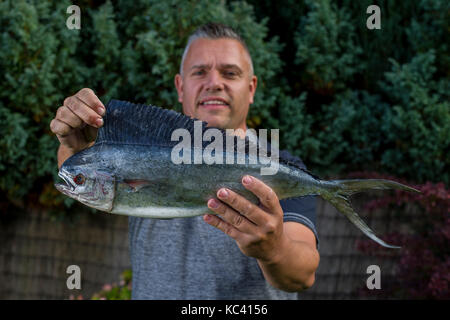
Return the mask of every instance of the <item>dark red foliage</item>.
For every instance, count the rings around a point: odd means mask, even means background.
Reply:
[[[395,226],[407,226],[408,232],[398,232],[387,234],[381,237],[384,241],[402,246],[400,250],[386,249],[369,240],[361,240],[358,244],[358,249],[362,252],[384,258],[395,257],[399,262],[397,266],[396,275],[390,286],[381,292],[382,298],[435,299],[450,299],[450,192],[443,183],[434,183],[428,182],[421,185],[415,185],[392,176],[367,172],[351,173],[350,178],[390,179],[410,186],[420,190],[420,194],[400,191],[396,191],[371,201],[365,207],[370,213],[377,209],[392,210],[400,214],[393,216]]]

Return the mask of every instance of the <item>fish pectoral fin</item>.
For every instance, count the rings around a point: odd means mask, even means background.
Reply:
[[[142,180],[138,179],[137,180],[125,179],[124,182],[126,184],[130,187],[132,192],[136,192],[147,186],[151,185],[151,181],[146,180]]]

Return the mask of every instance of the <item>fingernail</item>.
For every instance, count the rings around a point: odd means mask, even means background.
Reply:
[[[96,123],[98,127],[101,127],[103,124],[103,120],[104,119],[100,118],[96,120]]]
[[[249,176],[245,176],[243,179],[243,183],[247,185],[251,184],[252,182],[252,178]]]
[[[219,204],[218,202],[213,199],[210,199],[208,202],[208,206],[213,209],[214,209],[218,208]]]
[[[106,110],[102,107],[99,107],[98,110],[99,114],[103,116],[104,115]]]
[[[225,189],[220,189],[218,195],[219,197],[224,198],[228,197],[229,194],[227,190]]]
[[[210,221],[211,220],[211,216],[207,214],[205,215],[204,216],[204,220],[206,221]]]

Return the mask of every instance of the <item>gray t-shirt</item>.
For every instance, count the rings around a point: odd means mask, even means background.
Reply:
[[[209,225],[203,221],[202,216],[165,220],[134,217],[129,217],[129,230],[130,252],[133,276],[132,283],[132,299],[225,299],[297,299],[299,294],[285,292],[274,288],[265,279],[255,259],[244,255],[240,250],[234,240],[219,230]],[[293,221],[304,224],[314,232],[318,243],[317,233],[315,227],[315,196],[280,200],[284,213],[284,221]]]

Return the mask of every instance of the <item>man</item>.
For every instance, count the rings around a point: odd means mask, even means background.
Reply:
[[[206,214],[202,217],[163,220],[129,217],[130,252],[133,274],[133,299],[297,299],[297,292],[312,286],[319,259],[317,248],[317,236],[314,225],[314,199],[310,197],[279,201],[276,194],[266,185],[254,177],[246,176],[242,180],[243,185],[260,199],[260,205],[256,206],[232,190],[220,189],[215,199],[210,199],[206,205],[218,215]],[[199,28],[189,39],[181,62],[180,73],[175,76],[175,84],[184,114],[206,121],[211,126],[223,128],[246,130],[246,118],[257,87],[257,78],[254,74],[250,55],[244,42],[230,27],[210,23]],[[58,153],[58,166],[71,155],[93,144],[98,128],[102,126],[101,116],[105,113],[105,107],[91,89],[82,89],[76,95],[66,98],[50,125],[51,129],[57,136],[61,144]]]

